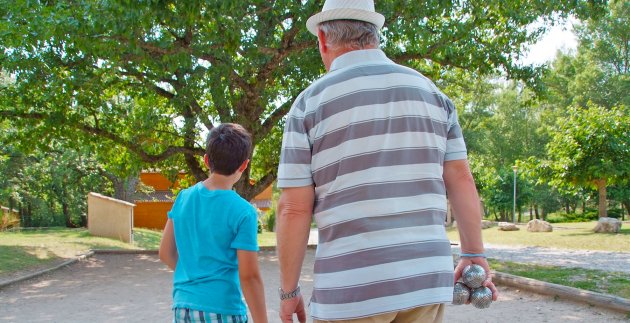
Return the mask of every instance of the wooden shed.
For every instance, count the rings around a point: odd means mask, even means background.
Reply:
[[[179,182],[185,178],[186,174],[180,173],[177,180],[173,183],[165,176],[158,172],[153,172],[145,171],[140,174],[140,181],[145,185],[152,187],[154,191],[148,194],[138,193],[134,201],[135,206],[134,213],[134,227],[138,227],[161,230],[165,226],[167,219],[167,212],[171,209],[174,202],[174,195],[172,190],[179,188]],[[266,211],[271,208],[272,192],[272,186],[270,186],[254,198],[251,202],[254,206],[261,210]]]

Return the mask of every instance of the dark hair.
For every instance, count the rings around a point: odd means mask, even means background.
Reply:
[[[230,123],[223,123],[218,126],[213,128],[208,135],[206,151],[211,172],[226,176],[234,174],[242,164],[246,160],[250,157],[252,146],[251,136],[241,125]]]

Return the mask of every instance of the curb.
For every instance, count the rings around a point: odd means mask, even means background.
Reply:
[[[630,314],[630,300],[612,295],[599,293],[580,289],[541,281],[529,278],[522,277],[500,272],[492,271],[492,278],[493,282],[525,290],[539,294],[554,296],[574,301],[586,303],[593,306],[601,307],[623,313]]]

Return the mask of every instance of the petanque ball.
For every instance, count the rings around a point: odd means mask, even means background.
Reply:
[[[486,287],[481,287],[473,290],[471,297],[471,302],[474,307],[481,309],[488,308],[492,302],[492,293],[490,289]]]
[[[486,272],[482,266],[476,264],[472,264],[465,267],[462,273],[462,279],[465,284],[472,289],[481,287],[486,278]]]
[[[455,305],[460,305],[464,304],[469,300],[471,293],[470,289],[464,284],[460,282],[456,282],[454,288],[453,295],[453,299],[452,303]]]

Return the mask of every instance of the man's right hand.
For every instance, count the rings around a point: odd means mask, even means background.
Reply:
[[[281,300],[280,309],[279,315],[283,323],[289,322],[293,322],[293,313],[297,314],[298,321],[302,323],[306,323],[306,315],[303,298],[301,294],[300,294],[295,297],[285,300]]]

